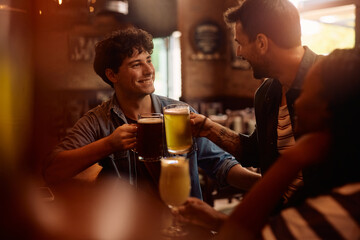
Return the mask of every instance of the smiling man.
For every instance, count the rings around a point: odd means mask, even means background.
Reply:
[[[201,129],[199,136],[206,137],[228,152],[234,155],[243,166],[250,166],[260,168],[262,175],[268,170],[285,149],[292,147],[299,136],[294,130],[295,116],[294,102],[300,94],[305,76],[313,64],[321,57],[310,50],[307,46],[303,46],[301,42],[301,30],[299,13],[295,6],[288,0],[245,0],[239,5],[227,10],[224,15],[225,21],[234,32],[234,40],[237,44],[237,54],[249,62],[252,68],[254,77],[260,79],[266,79],[256,91],[254,99],[254,105],[256,120],[256,129],[249,135],[239,134],[208,119],[204,122],[205,116],[192,113],[192,121],[194,130]],[[293,192],[298,188],[303,186],[311,173],[300,172],[298,178],[289,186],[289,190],[284,196],[285,203]]]
[[[135,28],[129,28],[124,30],[115,31],[108,37],[96,45],[96,54],[94,62],[94,70],[103,80],[114,88],[115,92],[111,100],[105,102],[86,113],[75,125],[66,137],[55,149],[44,171],[44,177],[48,183],[55,183],[70,179],[87,168],[98,162],[102,167],[99,177],[104,176],[117,176],[127,180],[132,184],[157,193],[159,172],[159,162],[151,163],[146,163],[139,161],[136,154],[130,150],[136,146],[136,124],[138,113],[162,113],[164,106],[180,102],[175,100],[153,94],[154,90],[155,70],[151,60],[151,55],[153,48],[152,36],[143,30]],[[191,197],[202,198],[198,174],[198,167],[202,168],[209,176],[217,180],[220,185],[230,184],[244,190],[248,190],[259,178],[259,174],[253,173],[242,167],[229,153],[225,152],[207,139],[203,138],[194,138],[192,150],[187,156],[189,160],[191,181]]]

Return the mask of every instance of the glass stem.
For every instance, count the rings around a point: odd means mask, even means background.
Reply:
[[[176,229],[180,228],[180,225],[176,216],[173,216],[172,219],[172,227]],[[178,210],[178,208],[174,206],[172,206],[171,209],[173,212],[177,212]]]

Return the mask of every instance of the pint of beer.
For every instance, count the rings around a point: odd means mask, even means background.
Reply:
[[[189,152],[193,143],[192,138],[190,120],[190,113],[189,106],[185,104],[172,104],[164,107],[164,114],[165,128],[167,145],[169,153],[178,154],[183,154]]]
[[[159,161],[163,155],[163,115],[160,113],[143,113],[138,115],[137,144],[136,151],[137,149],[139,160],[144,161]]]

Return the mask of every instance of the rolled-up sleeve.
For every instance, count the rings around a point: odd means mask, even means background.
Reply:
[[[205,138],[197,138],[196,142],[198,147],[198,165],[201,169],[205,171],[207,175],[216,180],[217,184],[220,186],[224,186],[228,185],[226,180],[228,173],[231,168],[239,163],[232,155],[226,152],[209,140]]]

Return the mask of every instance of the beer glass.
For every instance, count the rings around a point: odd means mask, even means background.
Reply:
[[[163,155],[163,115],[160,113],[143,113],[138,115],[137,130],[137,145],[136,149],[139,157],[139,160],[144,161],[159,161]]]
[[[170,208],[176,210],[176,208],[185,203],[190,193],[190,184],[189,161],[185,157],[179,156],[174,156],[176,157],[161,158],[161,169],[159,185],[159,190],[161,198],[166,205]],[[179,237],[183,236],[187,234],[177,223],[176,219],[174,218],[171,226],[163,230],[163,234],[170,237]]]
[[[169,154],[170,153],[175,154],[183,154],[189,152],[193,143],[192,138],[190,120],[190,110],[188,105],[184,104],[172,104],[164,107],[164,116],[166,139]]]

